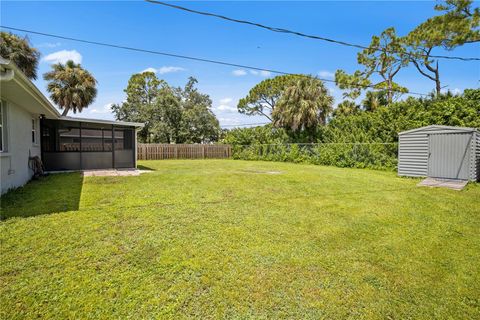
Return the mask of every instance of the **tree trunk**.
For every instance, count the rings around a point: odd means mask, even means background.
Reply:
[[[392,83],[392,80],[390,79],[386,82],[388,83],[387,98],[388,104],[391,104],[393,99]]]
[[[66,116],[69,110],[69,108],[65,107],[62,113],[62,116]]]
[[[437,99],[440,96],[441,92],[441,85],[439,75],[439,73],[438,60],[436,64],[435,75],[436,91]]]

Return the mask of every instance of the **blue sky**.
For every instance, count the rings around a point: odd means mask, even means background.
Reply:
[[[295,73],[308,73],[330,79],[338,68],[352,73],[357,68],[356,49],[290,35],[275,33],[257,28],[192,14],[140,1],[102,2],[49,2],[1,1],[1,25],[78,38],[224,61]],[[40,50],[42,58],[39,68],[39,76],[49,70],[51,63],[72,58],[82,63],[98,79],[98,95],[96,101],[78,116],[93,118],[114,119],[109,109],[110,103],[118,103],[125,99],[124,89],[131,75],[153,67],[158,76],[174,86],[183,85],[189,76],[197,77],[200,91],[209,94],[213,101],[213,109],[223,126],[229,126],[250,123],[265,122],[266,118],[241,115],[236,112],[236,104],[255,84],[272,75],[249,70],[96,46],[35,35],[29,35],[32,44]],[[213,12],[240,19],[250,20],[269,25],[366,45],[370,42],[371,36],[391,26],[395,27],[398,34],[403,35],[435,13],[432,2],[369,2],[365,1],[347,2],[276,2],[272,1],[254,2],[182,2],[175,3],[194,9]],[[442,84],[451,90],[457,91],[478,86],[480,75],[480,63],[441,60],[440,65]],[[418,74],[412,66],[401,71],[395,81],[416,92],[430,92],[434,87],[434,83]],[[480,46],[470,44],[449,52],[438,50],[434,54],[480,57]],[[341,91],[332,84],[328,85],[337,103],[342,100]],[[46,84],[40,77],[35,83],[46,94]]]

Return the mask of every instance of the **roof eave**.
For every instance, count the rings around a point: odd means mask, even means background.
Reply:
[[[0,57],[0,65],[4,68],[13,71],[13,76],[1,81],[14,81],[34,98],[35,98],[48,114],[47,118],[64,120],[69,121],[85,122],[109,124],[124,126],[132,126],[138,128],[144,128],[144,123],[131,122],[115,121],[98,119],[78,118],[63,116],[58,111],[33,83],[16,65],[9,60]]]
[[[121,126],[129,126],[138,128],[142,128],[146,125],[144,123],[132,122],[117,121],[111,120],[97,119],[85,118],[81,118],[65,116],[62,116],[59,118],[60,120],[69,121],[83,122],[94,123],[109,124]]]
[[[14,81],[38,101],[38,102],[45,110],[48,113],[54,118],[58,118],[61,116],[58,111],[33,83],[29,78],[27,78],[23,72],[19,70],[17,66],[9,60],[0,57],[0,64],[3,68],[7,69],[12,70],[14,74],[12,78],[4,81]]]

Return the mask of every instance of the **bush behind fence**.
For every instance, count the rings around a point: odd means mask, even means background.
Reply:
[[[397,164],[398,143],[322,143],[320,144],[286,144],[244,145],[234,145],[232,148],[232,155],[234,159],[251,160],[279,161],[284,162],[304,163],[342,167],[366,168],[379,169],[395,169]]]

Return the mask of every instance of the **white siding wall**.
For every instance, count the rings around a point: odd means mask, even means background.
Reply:
[[[33,171],[28,168],[29,155],[33,156],[37,155],[40,156],[40,128],[38,115],[34,115],[19,106],[7,101],[3,101],[6,105],[6,113],[7,119],[6,123],[7,131],[7,151],[0,153],[0,182],[2,194],[10,189],[21,186],[30,180]],[[32,144],[32,119],[36,120],[36,144]]]
[[[428,137],[426,133],[422,132],[414,133],[399,136],[398,165],[398,174],[402,176],[419,176],[417,177],[427,176],[428,172]]]

